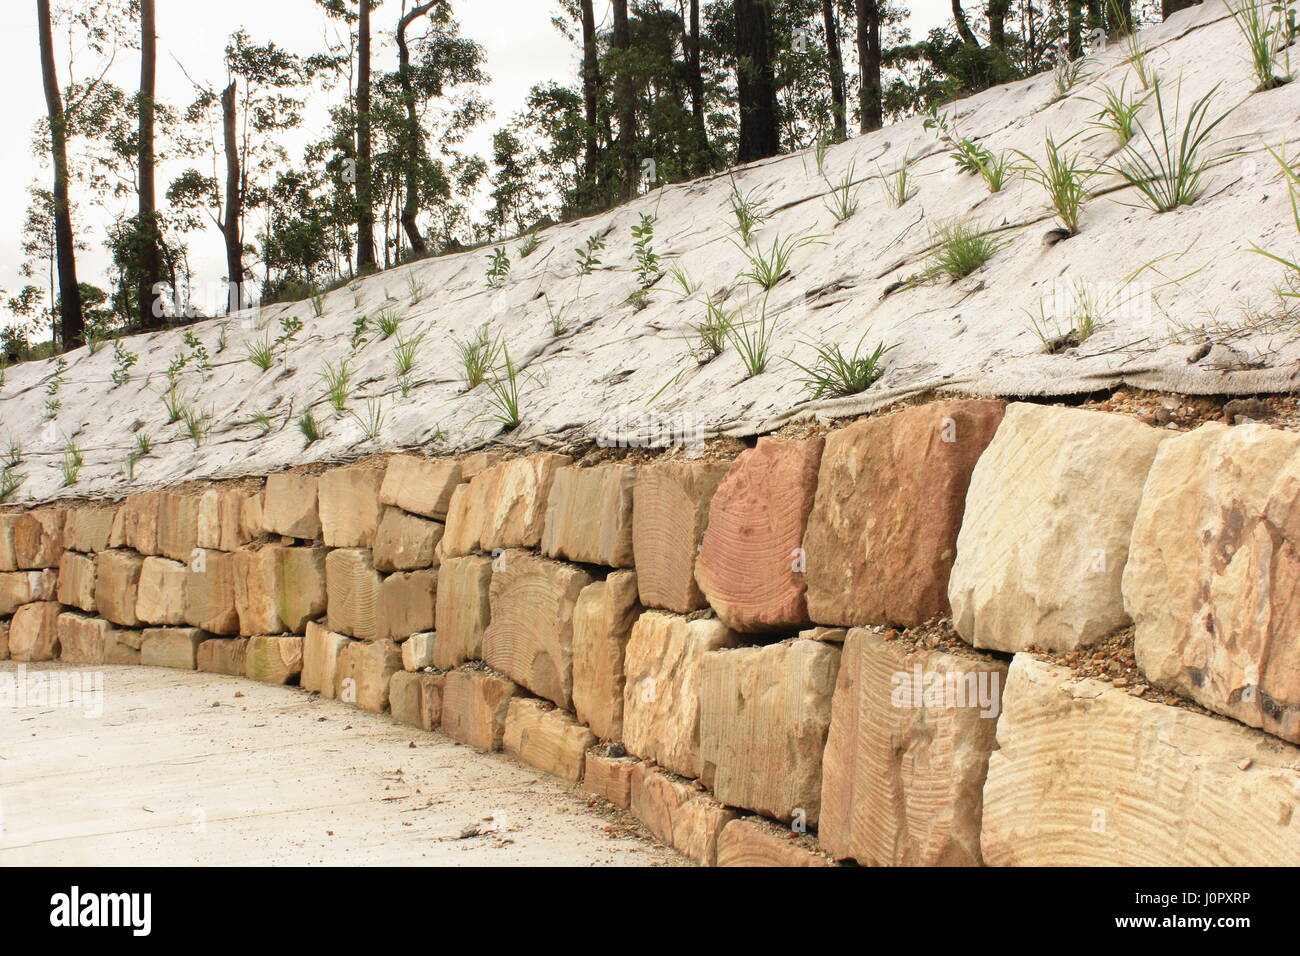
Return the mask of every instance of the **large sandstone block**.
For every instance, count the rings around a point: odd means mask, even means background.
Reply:
[[[438,639],[438,635],[432,632],[414,633],[401,644],[403,667],[404,671],[419,671],[433,666],[434,652]]]
[[[116,524],[110,540],[110,546],[114,548],[130,548],[143,555],[158,555],[158,527],[161,496],[160,492],[144,492],[126,496],[118,511]]]
[[[387,709],[389,681],[394,674],[402,671],[400,650],[393,642],[385,640],[352,641],[341,648],[337,658],[335,678],[335,697],[369,712],[380,713]]]
[[[196,547],[226,551],[236,551],[248,541],[242,531],[242,517],[245,492],[236,489],[212,487],[206,490],[199,497],[197,524]]]
[[[266,532],[307,540],[321,539],[322,531],[318,510],[319,480],[317,476],[298,473],[283,472],[267,476],[261,504],[261,525]],[[249,517],[246,509],[245,520]]]
[[[447,459],[429,459],[411,455],[396,455],[389,458],[380,491],[380,502],[423,517],[442,519],[446,517],[452,493],[462,481],[462,469],[459,461]]]
[[[536,548],[541,543],[549,495],[555,471],[571,462],[568,457],[550,453],[543,453],[499,463],[479,473],[454,491],[449,506],[446,531],[441,544],[443,557],[461,556],[478,550],[489,551],[510,548]]]
[[[394,719],[428,731],[437,730],[441,721],[441,706],[444,682],[444,675],[404,672],[392,674],[389,685],[389,705]]]
[[[486,662],[532,692],[568,709],[572,706],[572,648],[574,607],[582,589],[593,582],[592,576],[577,567],[549,560],[521,550],[509,550],[498,557],[490,586],[491,620],[483,636],[483,657]]]
[[[320,476],[319,487],[319,513],[325,546],[337,548],[370,548],[374,543],[380,515],[379,490],[383,480],[383,470],[365,464],[331,469]]]
[[[724,828],[718,839],[716,865],[720,867],[826,867],[833,864],[809,845],[812,841],[775,824],[755,817],[732,820]]]
[[[1300,749],[1229,721],[1134,697],[1123,690],[1092,680],[1074,680],[1067,670],[1018,653],[1012,663],[984,794],[982,848],[988,865],[1057,866],[1291,866],[1300,862],[1300,813],[1294,812],[1300,778]]]
[[[718,487],[711,502],[708,524],[696,564],[696,581],[723,623],[736,631],[755,632],[808,623],[802,547],[806,522],[813,502],[823,441],[820,437],[790,442],[763,437],[754,448],[740,454]]]
[[[400,642],[417,633],[433,630],[435,623],[435,606],[438,578],[438,570],[423,570],[389,575],[382,580],[377,615],[377,625],[380,636]]]
[[[231,556],[234,584],[235,607],[239,622],[239,633],[244,636],[280,634],[284,629],[280,614],[280,595],[278,581],[281,548],[268,547],[260,550],[243,550],[234,552]]]
[[[585,758],[583,781],[586,790],[625,810],[630,809],[631,803],[632,771],[637,762],[634,757],[611,757],[599,752],[599,748],[588,751]]]
[[[58,615],[56,625],[61,660],[67,663],[83,665],[96,665],[108,663],[108,653],[113,643],[113,625],[102,618],[89,617],[81,614],[67,612]]]
[[[855,628],[846,637],[833,700],[831,724],[824,753],[819,834],[820,843],[837,858],[852,858],[865,865],[906,866],[971,866],[980,864],[981,797],[1005,685],[1006,665],[991,659],[976,659],[889,640],[872,631]]]
[[[240,514],[240,541],[245,542],[251,542],[270,532],[265,523],[263,506],[264,498],[264,491],[259,491],[243,496]]]
[[[178,561],[187,562],[191,561],[198,546],[198,525],[200,500],[197,494],[167,492],[160,495],[158,518],[158,551],[164,556]]]
[[[139,665],[141,661],[141,653],[140,649],[143,641],[143,631],[132,629],[120,629],[114,628],[106,639],[105,663],[112,665]]]
[[[549,556],[579,562],[626,568],[633,566],[632,516],[633,512],[633,492],[637,468],[631,465],[605,464],[592,467],[569,465],[556,470],[549,493],[542,543],[542,551]]]
[[[185,586],[185,620],[190,626],[218,635],[235,635],[239,633],[239,619],[235,601],[235,556],[226,552],[197,549],[188,566],[189,572]]]
[[[331,699],[335,696],[338,658],[343,648],[351,642],[347,636],[335,633],[316,623],[310,621],[306,624],[303,651],[303,663],[300,682],[303,689],[310,692],[318,692],[322,697]]]
[[[737,636],[716,619],[692,620],[658,611],[647,611],[638,618],[626,647],[623,719],[623,739],[628,751],[684,776],[698,778],[702,771],[700,751],[700,674],[705,653],[737,644]]]
[[[139,623],[160,626],[186,624],[185,609],[186,589],[190,573],[188,565],[162,557],[149,556],[144,559],[140,572],[135,607],[135,617]]]
[[[13,660],[27,662],[53,660],[59,658],[58,621],[62,608],[57,602],[34,602],[19,607],[9,623],[8,646],[10,656]]]
[[[502,748],[508,705],[516,690],[516,685],[508,679],[477,669],[459,669],[447,672],[444,679],[441,718],[443,732],[454,739],[483,751],[496,751]]]
[[[437,566],[438,560],[436,549],[443,535],[443,524],[415,516],[393,507],[384,507],[374,541],[373,560],[376,568],[385,572],[423,569]]]
[[[210,637],[197,627],[185,628],[154,628],[144,629],[140,648],[140,661],[143,665],[192,670],[197,669],[197,654],[199,646]]]
[[[685,613],[706,607],[707,602],[695,579],[696,557],[708,523],[710,507],[715,491],[731,466],[726,462],[702,461],[671,461],[640,466],[636,475],[633,499],[633,533],[634,557],[641,603],[646,606]]]
[[[382,576],[373,567],[369,550],[359,549],[337,549],[329,552],[326,559],[327,615],[329,629],[363,640],[374,640],[380,636],[378,616]]]
[[[503,747],[506,752],[538,769],[573,782],[579,782],[582,778],[586,750],[597,741],[589,729],[579,724],[572,716],[537,699],[515,697],[509,701],[503,736]]]
[[[33,570],[57,568],[64,550],[64,526],[67,512],[62,508],[42,508],[5,518],[12,518],[11,533],[14,567],[0,567],[0,570]]]
[[[718,839],[725,826],[738,817],[737,813],[722,806],[691,781],[670,775],[645,763],[636,763],[632,769],[631,811],[653,834],[702,866],[716,865]]]
[[[1300,534],[1300,435],[1251,424],[1229,428],[1215,423],[1163,441],[1149,474],[1133,531],[1130,557],[1123,576],[1124,605],[1136,623],[1135,653],[1139,667],[1152,682],[1185,695],[1211,709],[1294,742],[1300,742],[1300,554],[1294,545]]]
[[[948,590],[954,627],[973,646],[1013,652],[1033,646],[1052,651],[1067,651],[1098,642],[1129,623],[1121,592],[1121,580],[1144,482],[1159,445],[1170,433],[1117,414],[1018,403],[1009,406],[1003,423],[973,470]]]
[[[779,820],[815,826],[820,810],[822,755],[831,718],[831,704],[840,658],[839,646],[807,638],[761,647],[750,647],[704,653],[700,673],[700,779],[722,803],[751,810]]]
[[[137,593],[144,557],[131,551],[111,550],[99,553],[96,557],[96,577],[95,602],[99,615],[114,623],[126,627],[133,627],[140,623],[136,613]]]
[[[59,563],[57,595],[61,603],[92,613],[96,612],[95,597],[95,562],[94,557],[71,551],[65,551]]]
[[[328,600],[326,566],[328,549],[308,547],[281,547],[275,549],[277,609],[282,626],[293,634],[303,634],[308,623],[326,612]]]
[[[109,549],[113,529],[118,509],[116,505],[100,503],[78,505],[68,510],[64,528],[64,548],[90,554]]]
[[[435,628],[438,638],[434,648],[433,665],[444,670],[452,669],[467,661],[482,658],[482,639],[490,620],[490,587],[493,576],[491,558],[471,555],[444,559],[440,565],[435,607]]]
[[[974,400],[935,402],[860,421],[828,435],[819,474],[816,498],[803,544],[807,562],[808,614],[817,623],[835,625],[883,624],[910,627],[949,612],[948,585],[972,470],[1002,421],[1004,405],[1001,401]]]
[[[245,676],[252,680],[270,684],[297,684],[301,673],[303,661],[303,638],[292,636],[259,635],[249,638],[245,658]]]
[[[227,638],[206,639],[199,644],[196,655],[196,669],[200,671],[240,677],[245,677],[249,638]]]
[[[37,571],[16,571],[0,573],[0,616],[11,616],[19,606],[33,602],[55,600],[58,589],[58,575],[56,571],[46,570]]]
[[[640,612],[636,572],[616,570],[607,577],[584,588],[575,605],[573,619],[573,706],[578,718],[604,740],[621,740],[624,690],[624,650]]]

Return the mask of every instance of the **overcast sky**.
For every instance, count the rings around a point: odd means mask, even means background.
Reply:
[[[325,37],[340,27],[326,19],[314,0],[158,0],[158,96],[179,107],[193,99],[193,88],[178,64],[196,81],[218,87],[225,84],[222,59],[226,38],[242,26],[257,43],[270,39],[294,52],[305,54],[323,49]],[[0,235],[0,288],[11,295],[28,282],[45,286],[44,276],[28,280],[19,276],[21,227],[28,201],[27,187],[34,182],[49,189],[51,173],[31,152],[33,127],[45,110],[41,88],[34,0],[4,0],[0,5],[0,73],[7,95],[0,97],[0,201],[0,221],[9,225]],[[470,140],[470,148],[486,156],[489,150],[491,132],[524,106],[529,87],[548,78],[567,81],[577,72],[576,50],[549,23],[556,6],[551,0],[453,0],[463,34],[484,45],[491,82],[484,91],[496,113]],[[85,209],[74,190],[73,197],[89,249],[78,255],[78,278],[107,288],[104,271],[109,259],[103,248],[106,216]],[[221,240],[215,230],[190,235],[191,263],[198,281],[213,282],[225,274]],[[913,36],[949,19],[950,0],[910,0]],[[399,0],[388,0],[376,15],[375,26],[385,50],[377,53],[377,67],[387,66]],[[130,91],[138,83],[138,51],[121,51],[110,76]],[[300,142],[320,129],[322,116],[308,117],[309,131],[289,146],[296,160]],[[607,0],[596,0],[596,18],[608,24]],[[177,170],[169,170],[159,177],[159,195]]]

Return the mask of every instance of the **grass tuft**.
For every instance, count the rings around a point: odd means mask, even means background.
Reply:
[[[861,354],[862,343],[866,337],[865,333],[851,353],[845,353],[838,344],[811,343],[818,357],[809,367],[791,359],[787,359],[806,374],[802,380],[812,400],[828,397],[843,397],[865,391],[884,374],[883,357],[898,346],[898,342],[887,346],[881,342],[868,354]]]

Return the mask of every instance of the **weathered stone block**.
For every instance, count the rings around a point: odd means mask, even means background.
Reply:
[[[19,607],[10,621],[8,639],[10,657],[14,660],[26,662],[55,660],[59,657],[58,618],[63,608],[56,602],[34,602]]]
[[[852,858],[865,865],[906,866],[971,866],[980,864],[981,795],[1000,709],[1006,666],[999,661],[971,658],[888,640],[874,632],[855,628],[845,638],[823,763],[819,842],[837,858]]]
[[[106,639],[105,663],[112,665],[139,665],[141,661],[141,653],[140,648],[143,641],[143,630],[121,629],[114,628]]]
[[[814,849],[815,843],[808,837],[802,837],[774,823],[754,817],[732,820],[724,828],[718,839],[716,865],[720,867],[825,867],[833,865],[828,859]]]
[[[16,571],[0,573],[0,616],[11,616],[19,606],[33,602],[55,600],[58,589],[58,575],[56,571],[46,570],[37,571]]]
[[[57,568],[64,550],[64,526],[66,515],[65,508],[38,508],[17,515],[12,525],[12,546],[17,570],[33,570]],[[15,570],[10,568],[1,570]]]
[[[59,562],[57,596],[61,603],[92,613],[96,612],[95,597],[95,562],[93,557],[66,550]]]
[[[821,437],[789,442],[763,436],[755,448],[742,452],[719,485],[710,505],[709,521],[696,564],[696,581],[723,623],[736,631],[755,632],[808,623],[802,548],[806,521],[812,506],[823,443]]]
[[[381,516],[374,542],[373,559],[376,568],[384,572],[424,569],[437,566],[438,560],[436,549],[443,535],[443,524],[415,516],[393,507],[385,507]]]
[[[380,713],[387,708],[389,682],[393,674],[402,672],[400,650],[393,642],[385,640],[352,641],[341,648],[337,658],[335,680],[335,697],[369,712]]]
[[[1004,421],[973,471],[949,586],[953,625],[974,646],[1014,652],[1033,646],[1052,651],[1067,651],[1098,642],[1129,623],[1121,592],[1121,580],[1144,482],[1159,443],[1171,434],[1117,414],[1018,403],[1009,406]]]
[[[64,528],[64,548],[90,554],[109,549],[114,524],[118,509],[116,505],[97,503],[79,505],[68,510]]]
[[[493,575],[491,558],[471,556],[444,559],[440,566],[435,608],[435,630],[438,636],[434,649],[433,665],[443,669],[452,669],[467,661],[482,658],[482,637],[490,621],[490,587]]]
[[[192,670],[196,669],[198,646],[210,637],[199,628],[156,628],[144,629],[140,649],[140,661],[143,665]]]
[[[370,548],[374,543],[380,515],[379,490],[383,480],[383,470],[369,465],[357,465],[332,469],[319,476],[319,511],[324,542],[326,546],[338,548]]]
[[[1229,721],[1137,698],[1123,690],[1096,681],[1074,679],[1066,669],[1019,654],[1013,660],[983,796],[982,856],[988,865],[1055,866],[1295,866],[1300,859],[1300,814],[1295,811],[1300,749]]]
[[[188,566],[189,573],[185,586],[185,618],[188,625],[216,635],[235,635],[239,633],[239,620],[235,602],[235,561],[233,555],[225,552],[197,549]]]
[[[609,757],[598,752],[599,748],[588,751],[585,758],[583,783],[586,790],[624,809],[630,809],[631,803],[632,771],[637,762],[633,757]]]
[[[626,648],[623,723],[623,741],[631,754],[653,760],[676,773],[697,779],[702,771],[700,752],[700,672],[706,652],[736,645],[737,636],[718,621],[709,619],[692,620],[662,612],[648,610],[638,618]]]
[[[691,781],[672,776],[645,763],[636,763],[632,770],[631,811],[653,834],[702,866],[712,866],[716,864],[718,839],[724,827],[737,817],[737,813],[722,806]]]
[[[763,647],[750,647],[706,653],[701,660],[700,731],[701,780],[722,803],[748,809],[788,823],[796,820],[815,827],[820,809],[822,755],[831,718],[831,704],[840,657],[839,646],[814,640],[799,639]]]
[[[58,614],[56,625],[61,660],[67,663],[82,665],[97,665],[107,663],[108,653],[113,641],[113,625],[106,620],[70,612]]]
[[[321,539],[322,531],[318,510],[319,480],[317,476],[287,472],[267,476],[261,504],[261,525],[266,532],[307,540]],[[246,508],[244,518],[247,523],[250,516]]]
[[[144,492],[126,496],[119,508],[116,523],[109,544],[114,548],[124,547],[132,549],[143,555],[158,555],[158,528],[161,492]]]
[[[433,666],[434,650],[439,636],[432,632],[425,632],[413,634],[401,644],[403,669],[407,671],[417,671]]]
[[[592,583],[592,577],[580,568],[545,559],[523,550],[510,550],[500,556],[490,586],[491,620],[483,636],[483,657],[486,662],[532,692],[566,708],[572,707],[572,647],[574,606],[582,589]]]
[[[729,469],[731,463],[710,461],[675,461],[649,464],[638,468],[634,487],[633,528],[634,555],[641,603],[646,606],[685,613],[706,607],[707,602],[695,579],[696,558],[708,521],[711,502],[718,486]]]
[[[200,496],[197,520],[197,547],[225,551],[235,551],[248,542],[241,527],[245,492],[231,488],[214,488],[206,489]]]
[[[449,506],[446,531],[440,547],[444,557],[460,556],[478,550],[489,551],[510,548],[536,548],[541,542],[549,494],[556,469],[571,463],[567,456],[544,453],[503,462],[478,473],[466,484],[456,487]]]
[[[325,613],[328,599],[326,565],[328,548],[282,547],[275,549],[277,608],[280,620],[286,630],[295,634],[303,634],[307,623]]]
[[[508,705],[516,690],[516,685],[508,679],[477,669],[458,669],[447,673],[444,680],[442,704],[442,731],[454,739],[483,751],[497,751],[502,747]]]
[[[441,719],[441,704],[444,680],[443,675],[403,672],[392,674],[389,685],[389,706],[394,719],[427,731],[432,731],[439,727]]]
[[[114,623],[126,627],[134,627],[140,622],[136,614],[137,593],[144,557],[129,551],[109,550],[96,555],[96,575],[95,602],[99,615]]]
[[[281,548],[270,547],[255,551],[249,550],[236,551],[231,556],[233,574],[235,607],[239,622],[239,633],[244,636],[280,634],[284,629],[280,614],[280,596],[278,578]]]
[[[622,740],[625,648],[633,627],[640,614],[636,573],[629,571],[615,571],[604,581],[597,581],[583,589],[578,598],[573,615],[573,706],[578,718],[603,740]]]
[[[140,572],[135,607],[135,616],[138,622],[157,626],[180,625],[186,624],[185,609],[186,589],[190,573],[187,564],[161,557],[150,556],[144,559]]]
[[[199,495],[184,493],[162,493],[159,500],[158,523],[158,551],[164,556],[178,561],[187,562],[191,561],[198,546]]]
[[[555,471],[549,494],[542,543],[542,551],[549,556],[580,562],[627,568],[633,565],[632,517],[633,491],[637,468],[631,465],[605,464],[592,467],[564,466]]]
[[[438,572],[434,569],[387,575],[382,582],[377,617],[379,635],[400,642],[418,632],[433,630],[435,623],[435,605],[438,577]]]
[[[446,518],[453,490],[463,481],[460,461],[445,459],[429,459],[411,455],[395,455],[388,459],[386,472],[380,490],[380,500],[382,504],[398,507],[408,512],[430,518]]]
[[[318,693],[323,697],[331,699],[335,696],[338,658],[343,648],[350,643],[350,639],[344,635],[334,633],[314,622],[307,622],[305,629],[301,685],[304,690]]]
[[[270,684],[297,684],[301,673],[303,661],[303,638],[292,636],[257,635],[249,638],[245,660],[245,676],[252,680]]]
[[[586,749],[596,743],[596,737],[567,713],[536,699],[515,697],[509,702],[503,736],[503,747],[506,752],[531,765],[550,774],[574,782],[582,780]]]
[[[244,677],[247,665],[247,651],[249,644],[249,638],[216,638],[202,641],[197,648],[196,663],[197,670],[231,676]]]
[[[337,549],[329,552],[326,559],[327,615],[329,629],[363,640],[374,640],[380,636],[378,616],[382,577],[373,567],[369,551],[360,549]]]

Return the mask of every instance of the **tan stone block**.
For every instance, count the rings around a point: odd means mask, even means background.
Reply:
[[[403,669],[407,671],[418,671],[433,666],[434,650],[438,637],[435,633],[430,632],[412,634],[401,646],[403,665]]]
[[[375,566],[380,571],[403,571],[436,567],[438,563],[436,548],[443,535],[443,526],[439,523],[408,514],[398,508],[384,507],[374,541],[373,558]]]
[[[731,465],[726,462],[704,461],[673,461],[652,463],[638,468],[634,487],[633,528],[634,556],[641,602],[645,606],[685,613],[706,607],[707,602],[695,579],[696,557],[706,528],[713,495]]]
[[[596,737],[567,713],[536,699],[515,697],[509,702],[503,736],[503,747],[506,752],[538,769],[573,782],[582,780],[586,749],[596,743]]]
[[[294,636],[258,635],[249,638],[245,660],[245,676],[252,680],[270,684],[297,684],[301,673],[303,661],[303,638]]]
[[[491,620],[483,636],[483,655],[486,662],[532,692],[566,708],[572,706],[572,644],[574,607],[582,589],[593,582],[590,574],[576,567],[549,560],[521,550],[509,550],[498,557],[490,586]]]
[[[106,638],[105,663],[112,665],[139,665],[141,661],[141,653],[140,648],[143,641],[143,630],[122,629],[114,628]]]
[[[68,612],[57,615],[56,628],[60,652],[60,659],[66,663],[82,665],[95,665],[107,663],[108,652],[113,640],[113,625],[106,620],[75,613]]]
[[[180,669],[195,670],[197,665],[197,651],[200,644],[210,637],[199,628],[154,628],[144,629],[140,650],[140,661],[143,665]]]
[[[281,548],[268,547],[260,550],[241,550],[231,554],[236,612],[239,620],[239,633],[244,636],[276,635],[285,630],[280,615],[280,594],[278,580]]]
[[[261,507],[261,525],[266,532],[307,540],[321,539],[322,528],[318,512],[318,477],[299,473],[282,472],[267,476]],[[251,516],[246,508],[244,517],[247,523]]]
[[[814,640],[797,639],[768,646],[739,648],[706,653],[701,661],[699,733],[702,783],[710,787],[719,801],[730,806],[742,807],[787,823],[798,821],[815,828],[820,810],[822,756],[831,719],[831,707],[840,657],[839,646]]]
[[[631,465],[605,464],[592,467],[564,466],[556,470],[549,494],[542,544],[542,551],[549,556],[579,562],[626,568],[633,566],[632,518],[633,492],[637,468]]]
[[[319,489],[319,510],[325,546],[337,548],[371,548],[374,543],[380,514],[379,489],[383,480],[383,470],[365,464],[331,469],[320,476]]]
[[[118,509],[116,505],[103,503],[80,504],[68,510],[64,528],[64,546],[68,549],[91,554],[109,549],[113,527]]]
[[[1295,866],[1300,859],[1300,813],[1294,812],[1300,776],[1300,748],[1227,720],[1141,699],[1109,684],[1074,678],[1068,670],[1018,653],[1012,663],[983,795],[982,852],[987,865],[1173,867]]]
[[[482,658],[482,637],[490,621],[490,587],[493,575],[491,559],[479,555],[444,559],[440,566],[435,608],[435,630],[438,636],[434,649],[433,665],[447,671],[467,661]]]
[[[10,656],[13,660],[26,662],[55,660],[59,655],[59,647],[57,621],[62,609],[57,602],[34,602],[19,607],[10,622],[8,639]]]
[[[387,709],[389,680],[396,673],[402,673],[400,649],[393,642],[385,640],[353,641],[342,647],[337,658],[335,681],[335,697],[369,712],[380,713]]]
[[[331,699],[335,696],[338,659],[343,647],[350,643],[350,639],[344,635],[337,634],[310,620],[306,625],[303,652],[303,664],[300,683],[303,689],[310,692],[318,692],[322,697]]]
[[[218,635],[235,635],[239,633],[239,619],[235,604],[235,565],[234,556],[226,552],[198,549],[189,565],[189,573],[185,588],[185,610],[186,622],[193,627]]]
[[[645,763],[636,763],[632,770],[631,811],[653,834],[702,866],[712,866],[716,864],[718,839],[724,827],[737,817],[737,813],[720,805],[691,781],[676,777]]]
[[[505,454],[499,450],[484,450],[464,455],[456,460],[461,469],[461,481],[467,481],[475,476],[500,462]]]
[[[326,559],[328,629],[363,640],[373,640],[379,637],[379,606],[382,577],[373,567],[369,550],[360,549],[337,549],[329,552]]]
[[[184,562],[191,562],[198,545],[199,496],[195,494],[183,493],[164,493],[160,496],[158,516],[158,551],[165,557]]]
[[[22,516],[20,512],[11,512],[7,513],[0,513],[0,572],[13,572],[19,570],[16,552],[14,546],[14,528]]]
[[[60,602],[91,613],[95,613],[95,562],[93,557],[66,550],[59,563],[57,595]]]
[[[763,436],[755,447],[740,454],[718,487],[710,504],[709,522],[696,563],[696,581],[724,625],[746,633],[806,624],[809,620],[804,598],[805,584],[801,554],[806,521],[812,507],[823,443],[821,437],[788,442]]]
[[[459,669],[447,672],[444,679],[441,718],[443,732],[454,739],[483,751],[501,750],[508,706],[517,686],[508,679],[477,669]]]
[[[716,865],[720,867],[826,867],[834,864],[815,849],[815,841],[806,836],[802,837],[772,822],[752,817],[733,820],[726,825],[718,839]]]
[[[112,548],[123,547],[132,549],[143,555],[157,555],[161,553],[158,547],[158,530],[161,492],[143,492],[126,496],[119,509],[117,519],[120,524],[120,531],[115,529],[110,541]]]
[[[429,459],[411,455],[395,455],[388,459],[386,472],[380,490],[380,500],[382,504],[398,507],[408,512],[430,518],[446,518],[452,492],[463,481],[460,461],[446,459]]]
[[[1121,581],[1143,486],[1160,442],[1172,434],[1121,415],[1078,409],[1016,403],[1009,406],[1004,421],[973,471],[948,589],[954,627],[973,646],[1011,652],[1033,647],[1062,652],[1099,642],[1131,622],[1122,604]]]
[[[638,596],[636,572],[616,570],[607,577],[584,588],[578,598],[573,615],[573,706],[578,718],[603,740],[620,740],[622,736],[625,649],[633,627],[641,611]]]
[[[214,487],[206,490],[200,495],[197,522],[197,547],[226,551],[236,551],[247,542],[241,526],[245,493],[236,489]]]
[[[0,573],[0,616],[11,616],[20,606],[38,601],[54,600],[57,596],[58,584],[58,572],[49,570],[17,571]]]
[[[296,634],[304,633],[307,623],[325,613],[327,608],[327,591],[326,560],[329,549],[306,547],[281,547],[275,549],[277,609],[280,620],[285,629]]]
[[[435,620],[435,605],[438,577],[437,570],[424,570],[387,575],[382,582],[377,617],[379,635],[399,642],[405,640],[413,634],[434,629]]]
[[[392,675],[389,685],[389,703],[391,712],[395,720],[429,731],[437,729],[441,718],[441,703],[444,679],[442,675],[409,672],[403,671]]]
[[[160,626],[186,624],[185,611],[186,589],[189,578],[189,569],[186,564],[161,557],[150,556],[144,559],[140,572],[135,607],[135,618],[140,623]]]
[[[246,661],[249,638],[232,638],[227,637],[205,640],[199,644],[196,656],[196,670],[244,678],[247,665]]]
[[[700,670],[706,652],[736,645],[737,636],[715,619],[693,620],[659,611],[647,611],[638,618],[626,648],[623,723],[623,739],[629,753],[652,760],[676,773],[698,779],[702,770],[700,754]]]
[[[832,719],[823,761],[819,841],[835,858],[852,858],[865,865],[904,866],[971,866],[980,864],[981,794],[995,734],[1006,671],[1004,663],[918,647],[903,641],[889,641],[871,630],[853,629],[846,638],[832,708]]]
[[[245,543],[253,541],[268,533],[269,529],[265,525],[263,509],[263,492],[258,492],[246,495],[242,499],[239,522],[240,540]]]
[[[96,578],[95,601],[99,615],[114,623],[126,627],[133,627],[140,623],[136,614],[137,592],[144,557],[129,551],[109,550],[96,555]]]
[[[545,522],[547,502],[555,471],[571,462],[567,456],[544,453],[502,462],[481,472],[455,490],[449,506],[446,531],[441,544],[441,554],[445,557],[459,556],[479,550],[488,551],[510,548],[534,548],[540,545]]]
[[[599,753],[599,747],[588,751],[585,758],[583,783],[586,790],[599,796],[622,809],[629,809],[631,805],[632,770],[637,761],[629,757],[610,757]]]
[[[0,571],[35,570],[57,568],[64,549],[64,527],[66,512],[61,508],[41,508],[31,511],[0,514]]]

